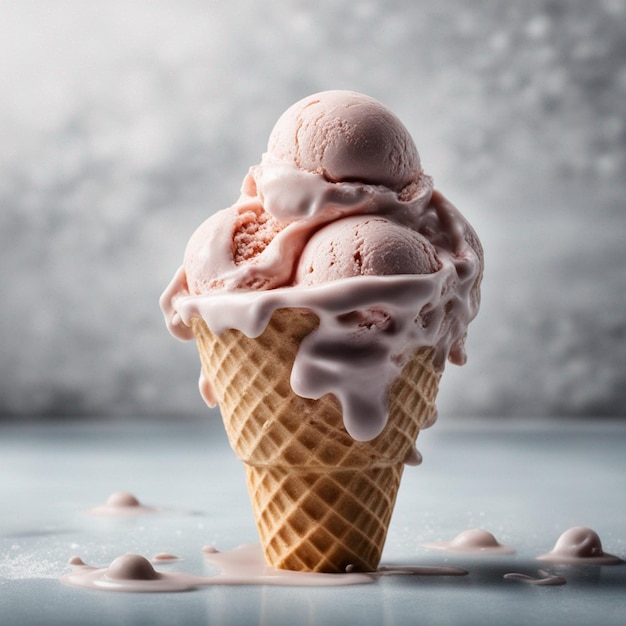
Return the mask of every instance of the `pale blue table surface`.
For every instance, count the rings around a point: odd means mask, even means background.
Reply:
[[[534,557],[549,550],[561,532],[575,525],[591,526],[599,533],[605,550],[626,559],[626,424],[616,420],[567,421],[442,419],[417,439],[424,464],[406,469],[383,557],[383,564],[452,564],[468,568],[469,576],[448,578],[386,577],[371,585],[317,589],[254,586],[205,588],[183,593],[128,594],[83,590],[62,585],[58,578],[69,570],[67,561],[75,553],[91,564],[106,565],[122,553],[135,552],[148,556],[167,551],[183,559],[168,567],[198,574],[205,573],[201,548],[210,543],[224,550],[257,540],[241,467],[230,450],[218,418],[210,416],[204,421],[141,422],[136,421],[0,424],[0,624],[28,626],[39,624],[247,624],[358,624],[626,624],[626,567],[555,567],[569,582],[561,587],[538,587],[503,579],[503,573],[515,571],[533,574],[542,566]],[[517,550],[512,556],[473,557],[435,552],[422,545],[431,541],[451,539],[466,528],[483,527]],[[122,519],[97,518],[84,513],[89,507],[103,503],[111,492],[129,490],[144,503],[167,509],[161,514]]]

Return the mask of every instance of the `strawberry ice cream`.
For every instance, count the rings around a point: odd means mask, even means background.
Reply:
[[[303,249],[299,262],[295,283],[303,285],[312,285],[352,276],[366,275],[429,274],[438,270],[440,266],[435,249],[429,241],[419,233],[399,225],[381,216],[353,216],[344,218],[326,226],[314,234]]]
[[[181,267],[160,300],[169,330],[180,339],[196,339],[202,364],[200,390],[208,405],[219,404],[231,447],[245,466],[250,497],[266,560],[276,568],[334,572],[377,568],[404,466],[420,459],[414,444],[419,431],[435,422],[437,386],[446,361],[464,364],[466,327],[479,310],[482,250],[473,229],[423,172],[419,155],[409,133],[395,115],[374,99],[352,92],[330,90],[298,101],[281,116],[269,137],[268,150],[244,178],[238,201],[207,219],[190,238]]]
[[[320,319],[319,328],[304,342],[293,367],[292,388],[309,399],[333,392],[342,402],[347,430],[360,440],[375,437],[386,424],[385,391],[407,358],[419,347],[432,346],[441,371],[446,359],[461,365],[465,360],[464,343],[467,325],[478,311],[482,270],[482,248],[472,227],[440,192],[433,190],[432,178],[423,172],[418,151],[406,128],[390,110],[372,98],[348,90],[317,93],[294,104],[279,118],[270,135],[267,151],[245,177],[238,202],[208,218],[190,238],[181,268],[160,301],[171,333],[182,339],[192,339],[191,318],[200,316],[215,333],[233,327],[252,337],[259,334],[275,309],[298,306],[313,311]],[[368,337],[369,352],[354,359],[364,340],[363,320],[375,320],[379,333]],[[337,346],[334,366],[313,355],[316,348],[331,341]],[[380,361],[374,386],[363,373],[377,357]],[[358,330],[346,328],[346,320],[359,320]],[[329,368],[338,373],[330,377],[321,373]],[[359,277],[358,282],[333,283]],[[340,332],[331,318],[341,320]],[[394,334],[382,330],[393,326]]]

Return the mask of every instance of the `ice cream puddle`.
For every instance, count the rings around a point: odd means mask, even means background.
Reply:
[[[93,507],[87,510],[88,513],[94,515],[116,517],[136,516],[148,514],[153,514],[159,510],[155,507],[147,506],[142,504],[137,497],[130,493],[125,491],[119,491],[111,494],[104,504]]]
[[[164,572],[156,569],[148,559],[138,554],[128,554],[117,557],[108,567],[95,567],[87,564],[76,555],[69,560],[72,571],[61,578],[61,582],[70,586],[120,592],[168,592],[187,591],[203,587],[219,585],[258,585],[320,587],[371,584],[382,576],[399,575],[438,576],[462,576],[469,572],[461,568],[449,566],[382,567],[376,572],[369,573],[348,571],[342,574],[333,574],[280,570],[267,565],[259,544],[247,544],[232,550],[222,552],[210,546],[203,549],[206,563],[219,569],[217,574],[207,576],[178,572]]]
[[[617,565],[625,562],[618,557],[604,552],[599,535],[589,527],[577,526],[567,530],[560,535],[551,551],[538,557],[538,560],[555,563],[574,565]]]
[[[503,579],[519,581],[528,584],[539,586],[557,586],[566,584],[566,580],[563,576],[556,574],[552,574],[546,570],[540,569],[538,571],[539,577],[534,577],[526,574],[518,573],[508,573],[503,576]]]
[[[221,552],[212,547],[204,548],[205,557],[208,562],[219,567],[223,576],[228,575],[234,578],[244,575],[250,580],[256,579],[256,584],[272,584],[271,580],[284,581],[275,584],[293,584],[300,580],[302,585],[336,584],[361,584],[371,582],[381,576],[399,574],[407,574],[431,576],[448,576],[467,575],[467,570],[461,568],[448,566],[406,566],[381,567],[375,572],[359,572],[348,566],[346,573],[338,574],[329,574],[273,569],[265,560],[259,544],[248,544],[231,551]]]
[[[462,532],[450,541],[443,541],[426,544],[426,547],[434,549],[455,552],[479,554],[510,554],[516,552],[513,548],[499,543],[492,533],[483,529],[469,529]]]

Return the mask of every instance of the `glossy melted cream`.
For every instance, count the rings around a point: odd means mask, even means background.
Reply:
[[[589,527],[578,526],[569,529],[560,535],[553,549],[549,552],[536,558],[548,562],[575,565],[615,565],[625,562],[618,557],[604,552],[599,535]]]
[[[169,572],[157,571],[149,560],[139,554],[128,554],[118,557],[107,567],[96,567],[85,564],[79,557],[72,557],[69,562],[73,570],[60,579],[64,584],[77,587],[124,592],[161,592],[184,591],[214,585],[254,585],[319,587],[370,584],[382,576],[399,575],[434,576],[460,576],[469,573],[462,568],[447,566],[386,567],[372,573],[347,572],[343,574],[330,574],[281,570],[268,566],[258,544],[249,544],[230,551],[221,552],[212,547],[203,548],[207,564],[220,570],[215,575],[203,576],[179,572]]]
[[[168,553],[162,552],[158,553],[152,557],[152,562],[167,562],[169,563],[181,560],[178,556]]]
[[[182,573],[173,573],[157,571],[149,560],[139,554],[127,554],[118,557],[107,567],[99,568],[85,564],[79,557],[72,557],[69,562],[72,567],[72,571],[61,578],[61,582],[67,585],[84,588],[123,592],[162,592],[185,591],[202,585],[203,577]]]
[[[493,534],[486,530],[482,529],[470,529],[464,531],[458,535],[451,541],[443,541],[427,544],[426,547],[453,552],[457,552],[477,554],[509,554],[515,552],[513,548],[499,543]]]
[[[154,507],[143,505],[135,496],[128,492],[122,491],[111,493],[104,504],[93,507],[87,510],[89,514],[101,516],[121,517],[130,516],[136,516],[155,513],[159,510]]]
[[[306,398],[318,399],[327,393],[333,393],[341,402],[346,430],[358,441],[372,440],[383,430],[387,419],[386,390],[415,350],[421,347],[436,346],[438,350],[437,362],[442,369],[447,356],[459,364],[465,361],[463,346],[466,326],[453,323],[445,312],[466,306],[455,296],[441,297],[446,290],[449,265],[444,265],[443,269],[433,275],[411,275],[380,277],[365,276],[338,280],[321,286],[285,288],[255,292],[226,292],[219,295],[193,296],[177,299],[175,312],[171,309],[174,332],[191,339],[189,326],[193,317],[201,317],[216,335],[232,327],[251,337],[257,337],[263,332],[273,312],[280,308],[307,308],[320,318],[320,326],[302,341],[293,366],[290,383],[294,393]],[[384,303],[384,308],[391,321],[381,333],[376,326],[366,327],[351,315],[354,311],[379,307]],[[200,382],[201,395],[210,406],[215,406],[215,396],[208,381],[202,376]],[[170,288],[171,293],[180,293],[183,274],[179,272]],[[454,341],[442,339],[442,335],[449,337],[450,326],[455,326]],[[472,281],[467,281],[466,290],[470,289]],[[428,315],[419,315],[427,309]]]
[[[270,567],[266,562],[259,544],[247,544],[233,550],[221,551],[210,545],[202,549],[207,565],[217,573],[207,575],[198,575],[181,572],[166,572],[155,569],[154,564],[178,563],[181,558],[168,553],[158,553],[150,560],[138,554],[128,554],[118,557],[107,567],[95,567],[87,564],[77,555],[68,560],[73,570],[61,578],[64,584],[84,588],[126,592],[159,592],[182,591],[217,585],[323,586],[336,586],[370,584],[385,576],[462,576],[468,574],[467,569],[450,566],[381,566],[377,572],[355,572],[349,566],[344,574],[330,574],[281,570]],[[603,552],[597,532],[585,527],[575,527],[562,534],[548,560],[545,556],[538,558],[570,565],[615,565],[625,563],[620,558]],[[431,547],[469,554],[510,554],[514,550],[498,543],[493,534],[481,529],[471,529],[460,534],[452,541],[429,545]],[[503,578],[537,586],[557,586],[567,583],[564,576],[539,569],[536,576],[515,572],[506,573]]]

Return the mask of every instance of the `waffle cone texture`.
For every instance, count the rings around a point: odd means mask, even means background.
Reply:
[[[266,560],[275,568],[300,571],[345,572],[347,567],[362,571],[375,571],[379,563],[406,459],[410,455],[421,427],[428,423],[434,411],[440,374],[432,365],[432,349],[418,349],[388,390],[389,420],[382,433],[370,442],[356,442],[344,429],[340,403],[330,393],[318,400],[309,400],[296,395],[290,388],[291,369],[301,340],[318,326],[318,317],[305,309],[280,309],[274,312],[266,329],[258,338],[250,339],[238,330],[228,330],[218,336],[211,332],[202,318],[193,318],[192,324],[205,377],[210,381],[219,404],[231,447],[245,466],[250,499]]]

